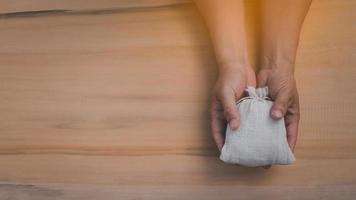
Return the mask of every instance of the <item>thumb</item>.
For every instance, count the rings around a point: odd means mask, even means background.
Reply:
[[[288,104],[290,95],[286,92],[282,90],[279,91],[275,100],[271,109],[271,116],[272,118],[278,120],[276,119],[281,119],[286,113],[288,108]]]
[[[238,128],[240,124],[240,116],[238,111],[236,107],[236,102],[235,96],[233,92],[225,92],[223,95],[222,99],[221,101],[223,106],[225,119],[227,120],[231,129],[234,130]]]

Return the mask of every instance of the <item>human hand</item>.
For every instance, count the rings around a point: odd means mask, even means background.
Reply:
[[[298,132],[298,127],[300,115],[299,108],[299,98],[293,73],[289,70],[282,70],[265,68],[260,70],[257,77],[257,83],[258,87],[268,86],[270,96],[274,101],[273,105],[271,109],[271,117],[276,120],[280,119],[284,117],[287,135],[288,144],[293,152],[296,144]]]
[[[245,89],[249,86],[256,87],[256,82],[255,73],[251,67],[240,67],[234,66],[232,67],[220,68],[219,76],[213,90],[211,106],[211,125],[213,138],[220,152],[224,144],[226,127],[228,122],[231,129],[235,130],[239,127],[240,123],[240,116],[238,111],[236,108],[236,102],[243,94]]]

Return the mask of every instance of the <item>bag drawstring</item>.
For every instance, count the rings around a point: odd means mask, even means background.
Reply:
[[[257,89],[253,87],[247,87],[246,92],[250,93],[249,94],[249,96],[244,97],[237,101],[236,103],[237,105],[243,101],[244,100],[249,99],[266,100],[270,100],[272,99],[267,96],[268,94],[268,87],[260,88]]]
[[[240,99],[236,102],[237,106],[239,104],[243,101],[249,99],[265,100],[271,100],[271,98],[267,97],[256,97],[246,96],[248,97],[244,97]]]

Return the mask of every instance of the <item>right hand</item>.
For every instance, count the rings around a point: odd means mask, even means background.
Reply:
[[[300,118],[299,103],[299,98],[297,89],[296,84],[293,73],[287,70],[282,70],[270,69],[263,69],[258,73],[257,80],[258,86],[261,87],[268,86],[270,96],[274,102],[270,114],[273,119],[278,120],[284,117],[287,134],[287,140],[291,150],[293,151],[297,141],[299,118]]]
[[[220,152],[225,142],[225,131],[228,123],[232,130],[236,130],[240,124],[240,115],[236,107],[236,101],[241,98],[247,86],[251,86],[256,87],[256,82],[255,73],[251,67],[239,66],[231,66],[233,67],[220,68],[219,76],[217,81],[214,87],[213,92],[211,103],[211,126],[213,138]]]

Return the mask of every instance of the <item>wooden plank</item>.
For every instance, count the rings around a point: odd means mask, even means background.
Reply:
[[[106,199],[145,199],[149,200],[164,199],[171,199],[175,200],[186,199],[198,199],[214,200],[222,198],[228,200],[237,198],[243,200],[251,200],[263,198],[266,199],[280,199],[284,200],[296,199],[300,199],[302,194],[303,199],[309,200],[322,199],[332,199],[345,200],[352,199],[356,193],[353,186],[346,185],[330,186],[300,186],[296,187],[280,186],[261,186],[255,187],[245,186],[237,187],[233,185],[228,185],[223,187],[206,185],[204,186],[195,185],[153,186],[107,186],[77,185],[68,185],[64,186],[58,185],[36,185],[4,184],[0,186],[0,195],[6,198],[16,200],[22,200],[28,197],[38,200],[45,200],[49,199],[60,200],[64,199],[69,200],[75,200],[82,199],[93,200],[105,198]]]
[[[238,194],[243,199],[266,197],[277,199],[315,199],[352,199],[356,190],[356,174],[351,172],[356,168],[356,90],[352,81],[356,78],[355,33],[354,24],[356,3],[352,1],[323,0],[314,1],[303,30],[296,73],[301,99],[302,116],[299,141],[296,151],[297,162],[290,166],[277,166],[267,170],[226,165],[218,160],[216,149],[211,140],[209,129],[208,109],[210,89],[214,83],[217,71],[213,53],[206,30],[193,4],[183,4],[171,6],[125,10],[117,9],[113,12],[77,11],[41,14],[36,17],[17,15],[0,18],[0,183],[0,198],[7,199],[85,199],[106,196],[110,199],[166,199],[170,197],[181,199],[216,199],[222,195],[227,199],[234,199]],[[252,59],[256,57],[256,5],[256,1],[248,1],[247,8],[250,53]]]
[[[39,0],[1,0],[0,7],[0,13],[26,12],[30,11],[47,10],[86,10],[105,9],[109,9],[146,7],[157,7],[171,5],[179,4],[189,2],[188,0],[99,0],[63,0],[59,1]]]

